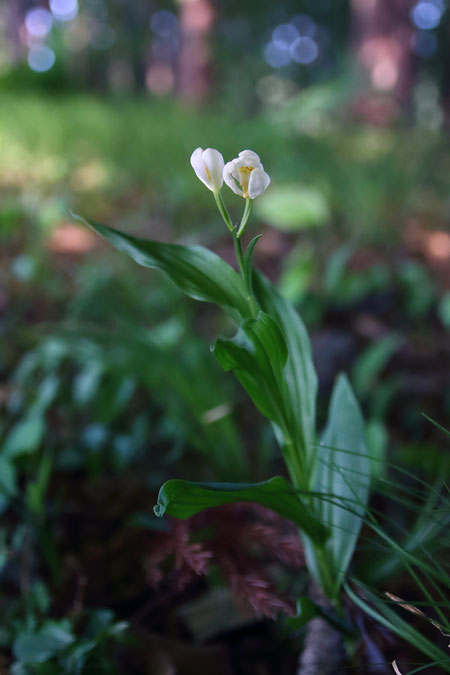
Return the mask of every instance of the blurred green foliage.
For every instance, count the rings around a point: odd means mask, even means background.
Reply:
[[[252,147],[262,155],[273,185],[260,207],[260,215],[267,223],[291,228],[332,222],[361,241],[383,241],[387,237],[398,240],[407,220],[418,218],[442,227],[448,215],[445,177],[449,169],[448,139],[444,134],[406,129],[390,130],[343,123],[330,112],[330,126],[313,133],[298,128],[303,113],[291,102],[285,113],[244,119],[214,106],[200,112],[172,102],[105,100],[84,96],[42,99],[36,95],[3,95],[0,113],[0,133],[2,140],[2,161],[0,167],[0,189],[3,195],[0,222],[5,233],[11,230],[21,210],[45,227],[66,216],[70,207],[88,213],[122,216],[121,225],[150,219],[166,218],[178,233],[192,229],[212,218],[213,207],[189,168],[188,159],[195,146],[219,146],[227,159],[244,147]],[[275,202],[283,184],[290,183],[290,206],[282,216]],[[230,197],[232,213],[239,209],[239,199]]]
[[[69,528],[71,508],[82,508],[87,490],[106,495],[98,514],[105,512],[105,531],[118,530],[126,545],[144,557],[136,543],[161,526],[151,514],[157,488],[165,478],[265,480],[275,462],[272,441],[260,418],[248,410],[242,393],[219,370],[206,348],[212,333],[230,334],[230,325],[206,308],[193,308],[170,284],[152,283],[152,277],[88,239],[79,251],[55,242],[54,235],[71,223],[71,208],[145,236],[207,244],[229,257],[208,191],[201,188],[189,165],[189,155],[197,145],[219,147],[227,159],[248,146],[260,153],[273,184],[255,210],[265,234],[255,251],[257,262],[271,277],[279,276],[281,290],[299,306],[312,331],[321,383],[319,418],[322,422],[331,379],[339,369],[348,370],[368,416],[367,441],[374,464],[387,456],[418,471],[429,482],[449,474],[439,434],[420,414],[421,410],[443,422],[450,409],[444,369],[450,324],[449,294],[435,269],[406,248],[410,223],[419,223],[425,232],[447,229],[449,205],[446,186],[450,157],[446,134],[409,127],[376,128],[347,121],[345,96],[312,87],[284,104],[248,119],[217,101],[197,111],[170,100],[101,98],[83,94],[60,96],[2,92],[0,111],[0,235],[2,239],[0,361],[3,376],[0,469],[0,595],[8,609],[0,633],[2,649],[15,674],[71,672],[110,672],[130,608],[116,600],[109,606],[89,597],[75,618],[61,589],[71,555],[89,561],[80,538]],[[130,486],[140,497],[128,504],[122,492],[111,498],[118,486]],[[226,197],[233,215],[240,213],[241,200],[230,194]],[[124,507],[118,518],[107,511],[114,501]],[[129,546],[124,533],[138,533]]]

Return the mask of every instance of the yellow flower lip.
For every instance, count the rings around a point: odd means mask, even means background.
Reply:
[[[240,182],[242,189],[244,198],[248,198],[248,194],[249,178],[251,173],[255,168],[251,166],[245,165],[238,168],[240,178]]]
[[[258,155],[253,151],[247,149],[240,152],[238,156],[229,162],[224,166],[223,175],[224,182],[230,187],[232,191],[246,199],[253,199],[263,193],[267,188],[270,183],[270,178],[265,171]]]

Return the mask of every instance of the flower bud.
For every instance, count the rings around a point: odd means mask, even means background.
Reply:
[[[224,160],[222,155],[218,150],[209,148],[204,150],[199,147],[191,154],[190,162],[198,178],[205,184],[207,188],[216,193],[221,189],[223,182],[223,178]]]

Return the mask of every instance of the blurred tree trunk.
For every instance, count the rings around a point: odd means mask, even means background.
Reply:
[[[179,6],[180,47],[177,74],[177,92],[180,98],[191,103],[198,103],[205,99],[209,93],[211,85],[211,34],[215,16],[211,0],[178,0]]]
[[[117,0],[110,4],[110,16],[112,25],[115,30],[117,38],[115,49],[117,56],[117,61],[114,65],[118,78],[123,80],[122,85],[124,89],[134,90],[137,94],[146,90],[146,74],[149,48],[151,41],[149,22],[149,18],[154,8],[154,2],[147,0],[143,2],[134,2],[130,0]],[[100,68],[106,71],[108,66],[107,59],[97,59]],[[102,72],[101,76],[104,83],[107,81],[106,72]]]
[[[5,12],[5,27],[6,41],[9,46],[8,55],[12,63],[17,63],[23,58],[23,46],[20,39],[20,29],[23,18],[23,9],[21,0],[7,0]]]
[[[392,93],[400,103],[405,104],[409,102],[411,92],[414,79],[414,60],[411,48],[411,42],[413,31],[409,15],[415,0],[351,0],[353,20],[354,41],[358,60],[363,69],[368,75],[372,87],[377,90]]]
[[[446,33],[445,38],[442,42],[441,68],[442,68],[440,80],[440,85],[442,93],[442,100],[444,111],[444,117],[447,127],[450,127],[450,26],[448,23],[445,27]]]

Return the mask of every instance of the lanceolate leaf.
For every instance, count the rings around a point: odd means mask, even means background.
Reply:
[[[260,274],[254,273],[253,283],[256,296],[262,309],[276,320],[282,332],[288,351],[288,356],[284,371],[284,378],[289,393],[287,403],[291,410],[292,438],[295,443],[300,445],[300,449],[307,458],[310,473],[314,465],[315,453],[315,411],[317,391],[317,377],[312,358],[311,345],[306,329],[299,315],[291,304],[281,296],[270,282]]]
[[[332,587],[326,590],[336,596],[354,551],[364,516],[369,494],[370,474],[370,462],[366,448],[364,422],[357,402],[348,381],[344,376],[340,376],[336,381],[332,395],[327,426],[317,450],[318,460],[316,470],[315,491],[323,495],[316,500],[316,512],[323,522],[332,528],[332,535],[326,545],[324,554],[334,569]],[[315,577],[320,579],[320,572],[315,553],[305,541],[308,566]]]
[[[242,502],[254,502],[270,508],[281,516],[291,521],[305,532],[314,541],[320,544],[326,540],[327,530],[310,512],[286,480],[278,475],[264,482],[251,484],[239,483],[198,483],[179,480],[170,480],[163,485],[160,490],[157,504],[154,508],[156,516],[162,516],[166,513],[171,516],[178,518],[185,519],[211,507],[227,504]]]
[[[74,215],[81,222],[89,226],[117,249],[125,252],[140,265],[151,268],[156,268],[166,273],[179,288],[189,296],[197,300],[211,302],[222,306],[239,318],[245,318],[251,314],[241,278],[224,260],[206,248],[199,246],[183,246],[140,239],[83,217]]]
[[[254,248],[262,236],[261,234],[254,237],[250,242],[245,252],[244,259],[244,264],[245,276],[247,287],[252,288],[252,284],[253,270],[252,263]]]
[[[218,338],[213,348],[214,355],[225,370],[232,370],[252,399],[257,408],[270,420],[285,428],[283,406],[283,382],[282,375],[287,356],[286,345],[282,334],[276,322],[267,314],[260,312],[256,319],[248,319],[242,323],[236,335],[231,339]]]

